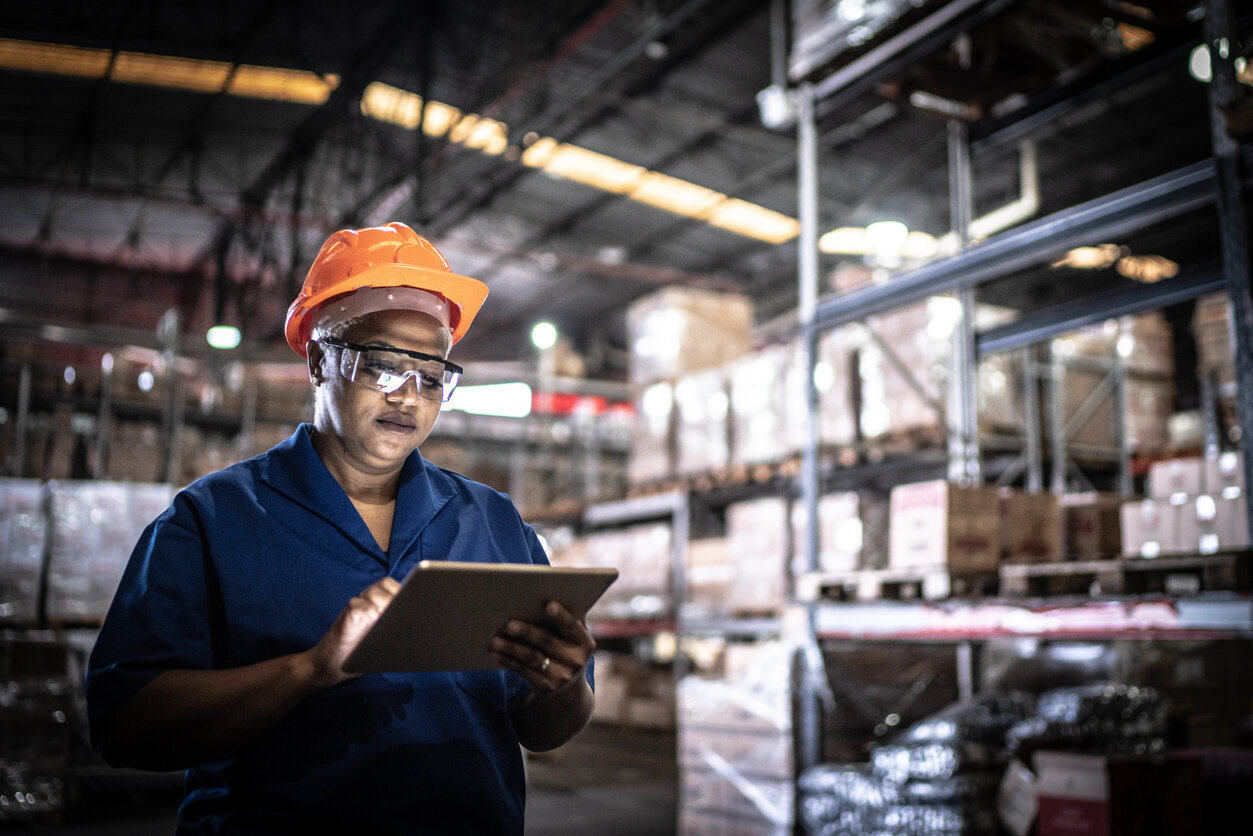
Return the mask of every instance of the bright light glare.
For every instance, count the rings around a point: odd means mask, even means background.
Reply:
[[[545,350],[553,347],[557,340],[557,329],[551,322],[543,321],[538,323],[532,328],[531,335],[532,343],[541,350]]]
[[[139,374],[137,382],[140,389],[145,392],[151,391],[153,389],[155,382],[154,376],[152,372],[148,370],[144,370]]]
[[[206,334],[206,340],[210,346],[217,349],[228,350],[236,348],[241,344],[241,333],[237,327],[226,325],[216,325],[209,328]]]
[[[490,416],[520,418],[531,414],[532,390],[527,384],[520,382],[507,383],[461,386],[454,391],[450,400],[442,406],[445,411],[457,410],[472,414]]]

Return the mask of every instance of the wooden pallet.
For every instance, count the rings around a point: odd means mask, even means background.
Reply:
[[[1207,555],[1187,555],[1152,558],[1120,558],[1101,560],[1031,564],[1005,564],[1000,569],[1001,592],[1011,596],[1040,596],[1074,594],[1147,594],[1151,593],[1182,594],[1221,590],[1246,591],[1253,589],[1253,561],[1248,550]]]
[[[997,592],[998,578],[996,571],[954,571],[947,567],[911,569],[861,570],[831,573],[809,573],[797,581],[798,596],[803,600],[939,600],[955,597],[965,597],[989,595]]]

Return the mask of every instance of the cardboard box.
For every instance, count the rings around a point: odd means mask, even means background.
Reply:
[[[695,615],[719,615],[724,613],[733,571],[727,537],[697,539],[689,541],[687,548],[685,611]]]
[[[778,612],[788,603],[787,581],[789,568],[790,537],[787,501],[781,497],[764,497],[728,505],[726,512],[726,533],[730,563],[732,567],[730,586],[727,595],[727,607],[730,612],[755,613]]]
[[[837,492],[821,496],[818,501],[818,572],[846,572],[866,568],[863,558],[867,543],[866,526],[862,518],[863,507],[869,508],[872,500],[864,500],[857,492]],[[792,505],[793,553],[792,565],[794,575],[805,571],[807,528],[806,509],[804,503],[798,500]]]
[[[627,467],[627,477],[630,484],[637,485],[669,478],[674,475],[675,459],[675,411],[673,386],[667,382],[658,382],[643,388],[636,397],[631,436],[630,455]]]
[[[1211,554],[1248,548],[1250,544],[1246,500],[1242,495],[1229,499],[1207,495],[1191,497],[1187,503],[1179,507],[1180,523],[1179,538],[1179,548],[1181,552],[1191,554]]]
[[[727,371],[718,368],[687,374],[678,379],[673,388],[675,416],[675,471],[680,474],[693,474],[725,467],[729,463],[730,447],[729,422],[729,384]]]
[[[1231,499],[1244,495],[1246,491],[1243,458],[1242,452],[1226,451],[1215,457],[1205,458],[1205,473],[1204,482],[1205,492],[1217,497]]]
[[[1183,514],[1181,506],[1173,504],[1167,499],[1146,499],[1128,502],[1121,505],[1120,514],[1123,541],[1122,551],[1123,557],[1156,557],[1169,554],[1176,554],[1182,551],[1180,526]]]
[[[803,355],[797,342],[792,341],[767,346],[747,353],[730,366],[732,461],[738,464],[776,461],[794,454],[803,448],[806,428],[806,374]]]
[[[1198,457],[1189,457],[1160,460],[1150,463],[1147,484],[1149,498],[1168,499],[1175,504],[1184,504],[1186,498],[1206,493],[1205,484],[1207,467],[1206,460]]]
[[[1030,492],[1006,487],[1000,491],[1000,504],[1003,559],[1011,562],[1026,563],[1057,562],[1063,559],[1061,509],[1057,495],[1050,492]]]
[[[906,569],[944,567],[957,571],[995,571],[1000,564],[1001,541],[999,503],[996,489],[991,487],[963,487],[940,480],[899,486],[892,489],[890,499],[889,568]]]
[[[1036,836],[1110,836],[1109,807],[1109,785],[1104,756],[1044,751],[1034,753],[1033,762],[1036,779],[1037,809]]]
[[[1062,516],[1063,546],[1062,550],[1065,558],[1073,560],[1086,560],[1116,557],[1122,550],[1122,533],[1120,509],[1125,500],[1120,494],[1100,492],[1084,492],[1073,494],[1063,494],[1059,499]]]
[[[630,381],[636,384],[648,384],[663,380],[673,380],[688,373],[721,366],[741,356],[749,347],[753,316],[751,302],[743,295],[690,288],[668,287],[634,301],[627,311],[627,332],[630,348]]]

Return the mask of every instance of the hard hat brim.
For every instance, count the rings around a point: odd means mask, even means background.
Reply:
[[[379,265],[365,270],[333,288],[310,297],[300,297],[292,304],[284,333],[289,344],[300,356],[307,356],[306,345],[310,338],[313,325],[313,313],[323,304],[342,295],[364,288],[410,287],[440,294],[459,310],[459,317],[452,329],[452,343],[456,343],[464,336],[488,295],[488,285],[476,279],[442,270],[437,270],[406,264],[393,263]]]

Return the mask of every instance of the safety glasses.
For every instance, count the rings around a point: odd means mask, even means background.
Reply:
[[[444,402],[449,400],[463,372],[461,367],[437,356],[407,350],[360,345],[322,337],[319,343],[340,350],[339,373],[348,380],[385,393],[393,393],[400,389],[408,379],[413,378],[419,396],[425,399]]]

